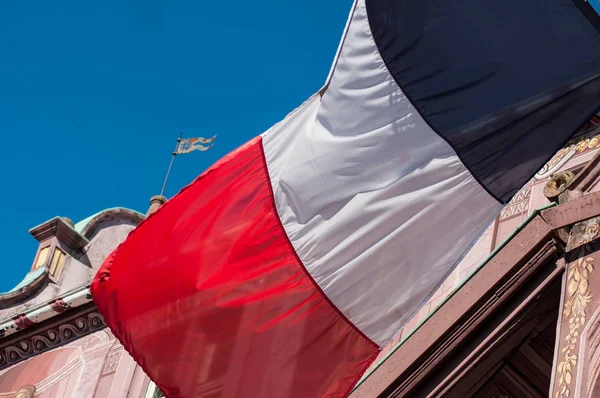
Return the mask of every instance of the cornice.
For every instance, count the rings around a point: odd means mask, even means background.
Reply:
[[[38,276],[25,285],[13,291],[0,294],[0,308],[5,308],[24,301],[39,292],[46,284],[49,280],[49,274],[48,270],[45,266]]]
[[[89,242],[83,235],[79,233],[61,217],[56,217],[30,230],[30,234],[40,242],[47,240],[55,236],[72,250],[77,250],[82,248],[88,244]]]
[[[24,312],[16,314],[10,318],[6,319],[0,321],[0,347],[5,338],[13,334],[20,332],[68,311],[82,306],[92,302],[92,297],[88,285],[74,290],[45,303],[31,308]]]
[[[33,328],[5,339],[0,340],[0,370],[4,369],[32,357],[61,346],[97,331],[104,329],[106,326],[102,317],[97,311],[93,303],[88,305],[75,309],[63,314],[55,319],[50,320]]]

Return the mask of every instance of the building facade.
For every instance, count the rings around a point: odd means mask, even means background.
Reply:
[[[89,290],[89,285],[103,261],[145,216],[132,210],[117,208],[103,211],[75,224],[67,218],[56,217],[32,229],[30,233],[40,243],[33,259],[31,269],[22,282],[9,292],[0,294],[0,398],[53,397],[124,397],[156,398],[162,395],[114,337],[95,308]]]

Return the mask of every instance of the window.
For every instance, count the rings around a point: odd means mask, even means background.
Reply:
[[[163,398],[165,397],[155,384],[154,384],[151,380],[145,397],[148,398]]]
[[[56,277],[58,276],[62,268],[66,254],[62,250],[57,247],[55,247],[53,255],[51,261],[49,265],[49,271],[51,276]]]
[[[45,265],[48,255],[50,247],[48,246],[47,246],[39,250],[38,256],[34,265],[34,269],[36,269],[40,267]]]

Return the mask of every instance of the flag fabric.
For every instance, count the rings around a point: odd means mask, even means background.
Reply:
[[[201,151],[205,151],[210,149],[213,145],[207,146],[201,144],[208,144],[213,142],[216,136],[207,139],[202,137],[195,138],[179,139],[177,148],[174,154],[176,155],[189,153],[195,150]]]
[[[94,300],[114,334],[164,393],[171,397],[345,397],[381,350],[430,296],[512,196],[600,107],[600,34],[589,15],[570,0],[508,0],[504,2],[411,0],[357,0],[326,87],[265,133],[220,160],[138,226],[104,264],[91,285]]]

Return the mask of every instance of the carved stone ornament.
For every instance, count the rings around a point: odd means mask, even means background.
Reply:
[[[3,369],[36,355],[50,350],[60,346],[106,327],[102,316],[96,312],[90,312],[57,326],[51,327],[32,336],[25,337],[21,340],[13,341],[8,345],[0,347],[0,369]]]
[[[17,391],[13,397],[16,398],[33,398],[36,391],[36,390],[35,386],[30,385],[26,385],[21,388]]]
[[[576,368],[578,364],[578,348],[581,332],[585,325],[587,316],[586,308],[593,298],[589,288],[589,276],[593,272],[595,267],[593,258],[588,255],[589,249],[585,246],[581,246],[579,258],[568,265],[567,273],[567,292],[563,309],[563,313],[569,324],[569,332],[565,338],[565,343],[559,355],[562,357],[557,369],[558,375],[558,390],[556,393],[556,398],[565,398],[571,395],[570,387],[576,372]]]
[[[555,398],[567,398],[573,395],[573,389],[578,367],[581,361],[580,354],[581,336],[587,321],[590,303],[592,302],[593,296],[590,286],[590,276],[594,271],[596,267],[592,253],[591,242],[596,241],[600,236],[600,217],[596,217],[577,224],[572,228],[567,249],[577,254],[576,258],[567,264],[566,287],[564,294],[564,306],[562,310],[568,332],[561,344],[557,369],[557,385]]]
[[[566,191],[567,188],[570,181],[574,178],[574,174],[570,171],[563,171],[565,172],[560,172],[553,175],[544,188],[544,194],[549,200],[553,200],[561,194]]]

